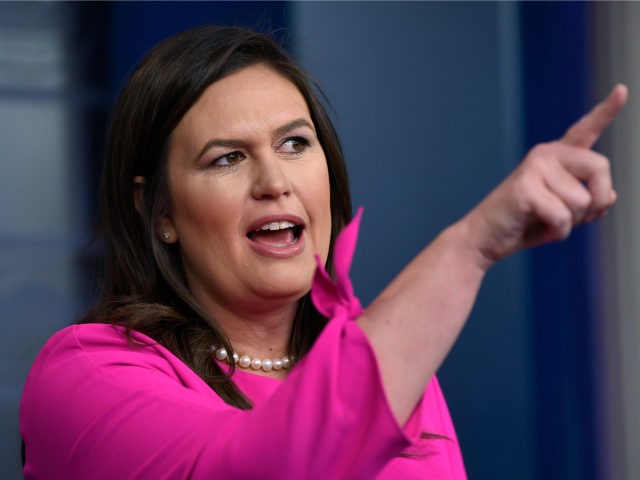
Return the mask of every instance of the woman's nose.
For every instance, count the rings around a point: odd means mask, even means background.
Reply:
[[[256,171],[251,193],[253,198],[257,200],[272,199],[276,199],[282,196],[287,196],[291,193],[292,185],[283,167],[282,160],[275,157],[273,157],[267,160],[263,160],[256,162],[255,167]]]

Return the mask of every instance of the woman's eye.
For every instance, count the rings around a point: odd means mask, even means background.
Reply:
[[[234,152],[230,152],[215,159],[210,165],[217,166],[230,166],[235,164],[243,159],[242,153],[236,151]]]
[[[285,140],[282,144],[279,150],[281,150],[285,153],[301,153],[309,146],[309,142],[305,139],[301,137],[293,137]]]

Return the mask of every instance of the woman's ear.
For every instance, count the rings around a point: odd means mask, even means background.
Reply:
[[[135,176],[133,180],[133,192],[135,208],[141,216],[143,212],[143,202],[144,194],[145,178],[142,176]]]
[[[172,244],[178,241],[178,237],[177,232],[171,218],[167,213],[157,222],[156,233],[163,242],[167,244]]]
[[[168,214],[164,214],[162,218],[156,223],[156,233],[162,242],[169,244],[175,243],[178,239],[177,233],[170,216]],[[135,207],[139,214],[143,215],[144,207],[144,198],[145,178],[142,176],[135,176],[133,182],[133,192]]]

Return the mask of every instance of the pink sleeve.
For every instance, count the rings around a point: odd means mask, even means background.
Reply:
[[[373,479],[389,461],[410,445],[409,437],[419,432],[403,432],[393,417],[384,394],[376,359],[368,340],[353,320],[362,310],[353,293],[348,275],[360,217],[360,211],[336,242],[336,284],[319,268],[311,295],[319,310],[332,318],[312,349],[275,392],[251,411],[240,411],[225,404],[193,372],[159,345],[135,348],[107,325],[87,325],[70,327],[53,338],[39,356],[25,386],[21,407],[21,432],[26,444],[27,460],[25,478],[71,479],[76,478],[189,478],[198,479],[226,477],[248,479]]]

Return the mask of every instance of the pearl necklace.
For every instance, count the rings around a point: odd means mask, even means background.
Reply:
[[[233,357],[233,361],[235,365],[245,369],[251,368],[254,370],[260,370],[267,371],[285,369],[289,368],[293,357],[286,356],[275,359],[264,358],[266,359],[252,358],[246,354],[241,356],[234,352]],[[222,361],[228,361],[228,354],[225,348],[215,348],[215,345],[212,349],[217,360]]]

